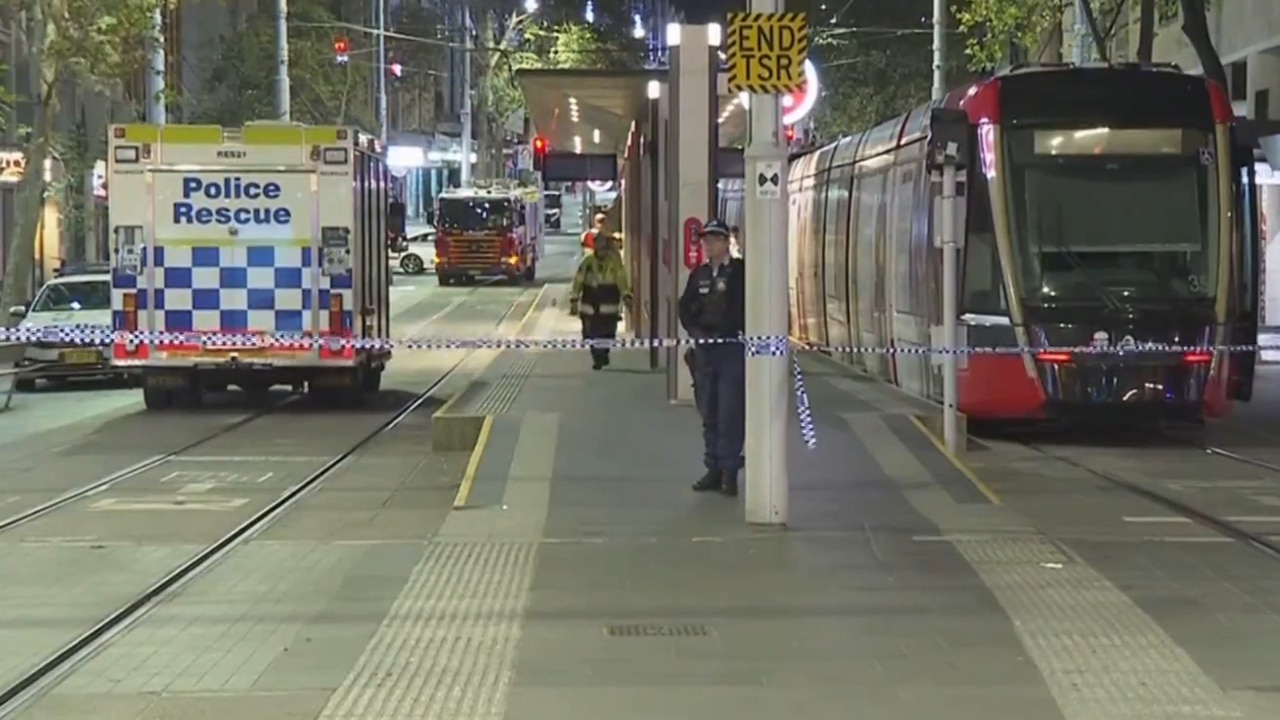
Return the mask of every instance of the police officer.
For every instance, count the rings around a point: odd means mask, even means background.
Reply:
[[[738,495],[738,475],[743,465],[743,449],[745,430],[745,348],[736,340],[745,329],[745,280],[743,260],[730,255],[730,228],[721,220],[711,219],[703,226],[702,239],[708,261],[690,274],[679,303],[680,322],[692,338],[705,340],[730,339],[734,342],[706,343],[695,346],[691,359],[696,402],[703,421],[705,475],[692,485],[695,492],[718,491],[730,497]]]

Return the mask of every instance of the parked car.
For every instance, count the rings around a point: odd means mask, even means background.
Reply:
[[[393,260],[405,274],[416,275],[434,271],[436,262],[435,247],[435,229],[426,229],[409,236],[406,243],[401,246],[401,251],[393,256]]]
[[[9,308],[9,315],[22,319],[19,327],[33,329],[55,328],[62,326],[99,326],[109,328],[112,324],[110,274],[107,266],[88,266],[66,269],[43,286],[30,303]],[[23,358],[15,364],[20,371],[15,381],[15,388],[20,391],[32,391],[39,379],[62,380],[80,377],[128,376],[109,364],[109,347],[77,345],[70,342],[37,342],[27,345]]]

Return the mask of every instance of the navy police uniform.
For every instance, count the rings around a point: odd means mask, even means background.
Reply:
[[[703,422],[705,475],[693,485],[694,491],[719,491],[731,496],[738,493],[738,475],[743,465],[743,450],[745,431],[745,348],[738,340],[745,329],[745,277],[743,259],[728,257],[727,252],[723,262],[707,262],[691,272],[679,302],[679,313],[682,326],[695,339],[733,339],[733,342],[701,344],[695,347],[690,360],[694,378],[695,399]],[[720,236],[727,242],[730,234],[729,227],[719,220],[711,220],[704,227],[702,236]]]

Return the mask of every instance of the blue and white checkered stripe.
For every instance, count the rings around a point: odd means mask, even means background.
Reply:
[[[288,243],[262,245],[198,246],[174,245],[153,247],[154,268],[135,275],[119,271],[113,272],[114,307],[123,307],[123,293],[136,291],[140,320],[155,311],[157,332],[249,333],[255,331],[289,334],[307,331],[312,307],[312,274],[315,258],[312,248]],[[327,312],[333,294],[345,294],[343,320],[348,331],[353,327],[352,274],[322,277],[318,293],[318,309]],[[118,309],[112,316],[116,328],[124,328],[124,313]],[[155,277],[155,288],[146,285],[150,276]]]
[[[797,354],[792,354],[792,366],[798,421],[802,439],[808,449],[814,449],[817,444],[817,435],[803,375]]]

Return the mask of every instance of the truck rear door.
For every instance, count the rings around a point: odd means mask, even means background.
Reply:
[[[297,170],[245,168],[227,172],[154,171],[154,268],[153,301],[157,330],[172,332],[243,334],[300,333],[316,330],[319,294],[325,279],[318,271],[316,230],[318,207],[314,172],[306,167]]]

